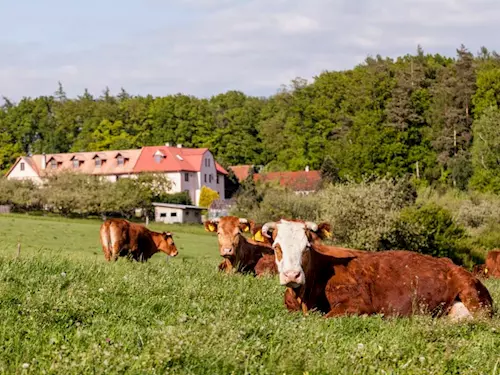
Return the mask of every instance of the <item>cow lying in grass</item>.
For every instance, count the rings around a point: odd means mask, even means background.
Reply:
[[[279,273],[280,284],[289,287],[285,293],[285,302],[289,310],[318,310],[330,317],[346,315],[382,314],[386,316],[407,316],[415,314],[426,313],[436,316],[447,315],[455,319],[470,317],[474,315],[492,316],[492,299],[486,287],[468,271],[445,258],[437,258],[408,251],[393,251],[369,252],[322,245],[319,240],[324,236],[317,224],[310,222],[280,220],[282,221],[266,223],[261,231],[272,239]]]
[[[224,259],[219,266],[220,271],[230,272],[234,271],[242,273],[252,273],[258,276],[262,275],[266,273],[273,274],[277,274],[277,268],[275,263],[273,250],[269,243],[265,243],[245,238],[242,232],[249,232],[255,225],[246,219],[233,216],[227,216],[221,218],[210,220],[204,223],[206,231],[218,233],[219,250],[220,254]],[[260,233],[259,228],[255,231]]]
[[[495,278],[500,278],[500,250],[492,250],[488,252],[488,253],[484,264],[478,264],[474,266],[472,272],[476,277],[485,278],[485,279],[490,277]]]
[[[146,261],[152,257],[156,252],[162,252],[173,257],[177,255],[178,251],[176,247],[171,233],[167,232],[160,233],[151,231],[140,224],[132,223],[122,219],[109,219],[102,224],[100,230],[100,238],[104,255],[107,261],[116,260],[121,256],[130,258],[139,261]]]

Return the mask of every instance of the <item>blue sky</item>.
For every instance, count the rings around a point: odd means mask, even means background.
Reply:
[[[310,80],[325,70],[347,69],[362,61],[369,55],[395,56],[414,52],[419,43],[428,52],[450,55],[463,43],[475,54],[483,44],[491,50],[500,50],[496,25],[500,16],[500,3],[496,0],[192,0],[77,0],[0,0],[0,95],[16,100],[24,96],[51,95],[60,80],[70,96],[81,94],[86,87],[97,96],[108,85],[114,94],[123,87],[132,94],[164,95],[182,93],[208,97],[234,88],[253,95],[272,95],[282,85],[299,76]]]

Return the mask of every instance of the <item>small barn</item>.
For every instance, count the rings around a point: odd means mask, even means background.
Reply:
[[[190,223],[201,224],[201,211],[205,209],[197,206],[177,204],[163,203],[153,203],[155,214],[155,221],[169,224],[176,223]]]

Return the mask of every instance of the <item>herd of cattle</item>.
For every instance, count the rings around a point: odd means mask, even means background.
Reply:
[[[447,258],[438,258],[410,251],[396,250],[373,252],[324,245],[323,240],[332,238],[330,225],[297,220],[281,220],[258,225],[251,220],[230,216],[204,222],[205,229],[209,232],[217,233],[220,254],[223,259],[219,267],[220,271],[250,273],[259,276],[266,274],[279,275],[280,284],[286,286],[284,298],[286,307],[291,311],[321,311],[327,317],[347,315],[364,315],[381,314],[385,316],[409,316],[415,314],[429,314],[436,317],[445,315],[454,320],[468,319],[481,316],[490,318],[493,313],[493,300],[488,290],[480,279],[487,277],[500,277],[500,251],[490,251],[485,265],[477,266],[472,273]],[[117,260],[121,255],[140,261],[146,261],[158,251],[174,257],[178,252],[171,232],[154,232],[141,225],[118,219],[110,219],[103,223],[100,230],[100,238],[106,261]],[[244,232],[251,234],[251,238],[245,237]]]

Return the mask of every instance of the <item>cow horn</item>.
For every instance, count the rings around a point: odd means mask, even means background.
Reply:
[[[239,218],[239,222],[243,224],[247,224],[248,222],[249,221],[245,218]]]
[[[310,221],[306,221],[305,224],[306,228],[314,232],[316,232],[318,229],[318,225],[315,223]]]
[[[268,232],[269,232],[270,229],[276,229],[276,222],[268,222],[263,225],[261,230],[263,235],[269,238],[271,238],[271,237]]]

